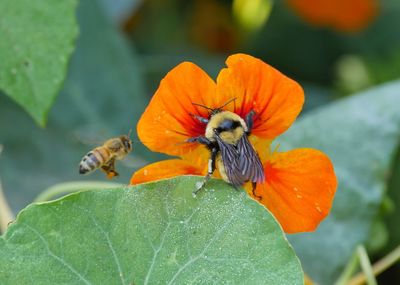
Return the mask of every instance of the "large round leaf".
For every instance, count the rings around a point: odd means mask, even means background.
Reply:
[[[77,193],[53,202],[30,206],[21,212],[16,220],[0,240],[0,284],[7,284],[212,284],[303,284],[303,274],[298,260],[276,221],[260,204],[253,200],[243,191],[236,191],[222,181],[212,181],[195,199],[191,194],[200,177],[181,177],[133,187]]]

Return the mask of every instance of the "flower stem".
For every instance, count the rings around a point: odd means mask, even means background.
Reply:
[[[400,261],[400,245],[399,245],[392,251],[372,266],[372,272],[375,277],[396,263]],[[361,272],[353,277],[349,282],[348,285],[359,285],[364,284],[366,280],[367,282],[367,275]]]
[[[350,279],[359,267],[359,258],[357,252],[358,251],[354,251],[351,257],[344,270],[337,281],[336,280],[335,285],[347,285]]]
[[[4,233],[5,232],[7,228],[9,223],[14,220],[14,216],[8,204],[6,199],[2,188],[1,181],[0,182],[0,233]]]
[[[35,198],[34,202],[42,202],[51,200],[60,196],[79,191],[94,190],[108,188],[113,188],[127,186],[123,184],[109,182],[89,181],[75,181],[73,182],[69,182],[57,184],[51,187],[50,187],[45,190]]]

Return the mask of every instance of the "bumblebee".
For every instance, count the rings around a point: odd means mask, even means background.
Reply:
[[[203,182],[197,188],[194,193],[195,194],[203,188],[214,172],[217,167],[223,179],[235,187],[241,186],[247,182],[253,183],[253,193],[257,183],[261,183],[265,181],[265,176],[263,166],[257,153],[248,138],[251,132],[254,117],[256,113],[252,110],[246,115],[244,119],[232,112],[222,110],[226,105],[235,100],[235,98],[226,103],[222,106],[214,109],[199,104],[193,103],[195,105],[200,106],[209,110],[209,117],[207,118],[191,114],[194,118],[207,125],[204,136],[193,137],[186,141],[192,143],[196,142],[205,145],[210,151],[210,157],[208,165],[208,172]]]
[[[87,174],[99,168],[104,171],[109,179],[119,175],[115,169],[115,161],[123,159],[132,149],[132,142],[128,135],[123,135],[118,137],[112,138],[108,140],[101,146],[97,147],[86,154],[82,159],[79,166],[79,174]]]

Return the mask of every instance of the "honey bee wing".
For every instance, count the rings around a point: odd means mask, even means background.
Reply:
[[[110,143],[108,145],[108,149],[113,152],[118,152],[122,147],[122,142],[121,144],[120,140],[116,139],[112,139]]]
[[[241,170],[239,166],[239,158],[240,160],[239,152],[236,146],[231,144],[225,143],[221,138],[217,136],[216,140],[220,149],[221,156],[227,177],[230,183],[235,186],[242,186],[246,181],[245,177],[241,174]]]
[[[247,181],[256,182],[260,182],[258,183],[264,182],[265,178],[264,169],[259,157],[257,153],[251,144],[246,135],[243,135],[238,142],[237,147],[239,154],[239,161],[238,166],[241,172],[241,174],[245,179]]]

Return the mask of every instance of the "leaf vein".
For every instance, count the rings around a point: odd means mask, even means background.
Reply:
[[[157,257],[159,252],[160,252],[164,244],[165,240],[165,238],[167,235],[168,230],[171,224],[172,223],[168,223],[164,231],[162,239],[159,246],[154,252],[151,265],[150,266],[146,276],[144,284],[148,284],[150,277],[150,275],[152,271]]]
[[[89,210],[76,206],[78,208],[83,211],[87,213],[95,225],[101,232],[104,236],[107,242],[107,244],[113,256],[114,261],[117,267],[118,272],[123,285],[126,285],[124,278],[124,275],[121,266],[120,261],[118,257],[111,241],[108,234],[101,226],[97,221],[93,215]]]
[[[222,227],[218,230],[212,239],[207,243],[202,251],[195,257],[191,259],[185,264],[180,268],[178,270],[168,283],[168,285],[173,284],[173,283],[176,279],[183,271],[185,269],[191,264],[195,262],[199,259],[203,257],[204,254],[212,244],[224,231],[231,223],[238,214],[238,212],[236,212]]]
[[[91,283],[72,266],[55,254],[50,250],[48,243],[45,239],[42,234],[35,229],[29,225],[21,222],[21,224],[25,225],[25,226],[37,235],[44,245],[46,249],[48,254],[56,260],[63,265],[73,273],[81,280],[86,284],[92,285],[91,284]]]

